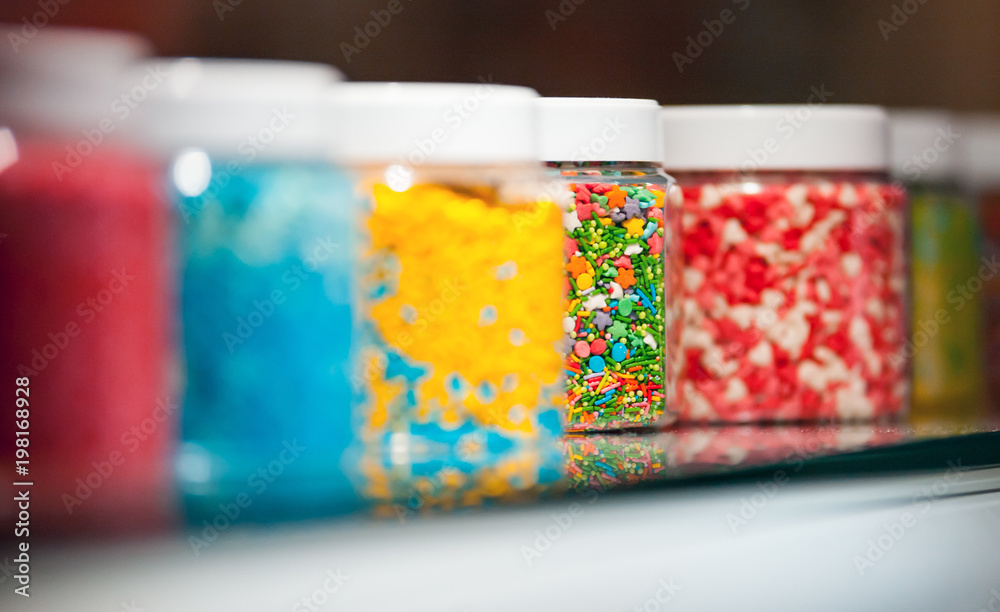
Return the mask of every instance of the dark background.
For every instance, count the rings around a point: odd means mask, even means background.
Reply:
[[[346,61],[340,43],[354,44],[355,30],[373,19],[370,12],[384,10],[391,0],[68,0],[51,19],[52,24],[109,27],[141,32],[151,40],[160,54],[312,60],[337,65],[353,80],[472,81],[490,74],[495,82],[528,85],[547,95],[654,97],[664,103],[793,103],[807,100],[811,87],[825,85],[835,103],[863,102],[899,106],[940,106],[961,110],[1000,110],[1000,2],[993,0],[855,0],[832,2],[821,0],[613,0],[562,0],[566,18],[549,24],[560,8],[560,0],[496,1],[458,0],[398,0],[402,8],[361,51]],[[716,20],[724,8],[733,10],[736,18],[680,73],[672,54],[684,53],[690,41],[705,29],[704,20]],[[18,22],[40,10],[38,0],[2,0],[0,20]],[[883,35],[878,20],[891,23],[895,5],[898,28]]]

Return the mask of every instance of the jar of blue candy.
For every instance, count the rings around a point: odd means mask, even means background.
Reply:
[[[348,376],[352,330],[351,181],[323,159],[322,93],[340,77],[332,68],[316,64],[187,59],[170,62],[165,81],[144,107],[142,137],[165,156],[168,188],[177,211],[180,282],[179,306],[186,387],[183,404],[182,445],[175,465],[178,483],[193,524],[209,521],[224,508],[237,507],[243,518],[262,519],[331,512],[352,496],[338,464],[350,438],[350,390]]]

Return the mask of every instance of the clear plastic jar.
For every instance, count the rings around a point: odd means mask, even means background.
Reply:
[[[981,328],[982,306],[981,280],[971,281],[979,274],[981,241],[974,209],[957,185],[959,129],[953,116],[941,111],[893,111],[890,116],[894,176],[906,184],[910,196],[912,319],[912,360],[913,380],[912,417],[923,419],[974,417],[982,413],[984,407]]]
[[[376,448],[387,439],[401,453],[420,444],[472,445],[484,432],[509,443],[556,435],[561,431],[562,369],[557,344],[560,339],[561,224],[558,209],[546,197],[535,155],[533,127],[535,91],[524,88],[494,85],[344,84],[333,93],[331,133],[339,135],[332,156],[357,174],[356,194],[366,204],[360,213],[359,352],[355,382],[359,400],[354,419],[360,442]]]
[[[169,209],[157,188],[157,165],[119,138],[132,119],[122,97],[141,84],[124,78],[131,67],[148,55],[149,43],[133,34],[49,26],[27,41],[18,26],[0,26],[0,37],[9,43],[0,47],[0,124],[11,128],[0,133],[0,267],[0,317],[7,325],[0,337],[0,370],[16,379],[30,437],[30,478],[18,479],[32,481],[32,526],[41,532],[154,530],[165,528],[174,513],[170,471],[178,399],[171,384],[172,333],[169,306],[174,290],[170,254],[171,227]],[[16,452],[13,417],[1,426],[3,459],[13,466]]]
[[[907,275],[905,243],[906,205],[904,192],[887,182],[886,114],[876,107],[669,107],[664,110],[665,166],[677,179],[683,193],[682,246],[684,254],[681,417],[686,420],[733,422],[884,418],[902,413],[908,403]]]
[[[568,431],[597,431],[656,426],[669,420],[669,410],[674,402],[677,345],[680,320],[675,311],[675,289],[667,279],[679,279],[680,263],[675,228],[665,207],[673,180],[658,167],[658,104],[652,100],[577,98],[546,98],[539,101],[540,154],[561,189],[556,198],[563,210],[565,275],[564,331],[566,360],[567,424]]]
[[[974,281],[971,276],[963,286],[974,300],[979,292],[975,286],[965,287],[968,283],[982,282],[983,330],[985,378],[988,400],[994,415],[1000,415],[1000,115],[971,115],[962,118],[958,143],[960,156],[959,171],[964,187],[976,204],[983,243],[979,269]]]
[[[334,70],[318,64],[186,59],[164,62],[166,96],[154,96],[145,107],[143,135],[167,159],[167,183],[179,219],[180,310],[184,353],[185,390],[182,419],[182,444],[176,464],[178,481],[191,522],[212,521],[222,503],[231,503],[242,495],[253,502],[241,510],[240,520],[307,516],[334,512],[354,497],[340,462],[350,440],[353,293],[355,264],[352,258],[353,181],[325,160],[321,102],[327,87],[338,78]]]

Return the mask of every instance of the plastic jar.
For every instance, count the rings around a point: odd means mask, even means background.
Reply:
[[[357,83],[340,85],[331,95],[331,133],[338,137],[331,149],[332,158],[357,172],[356,193],[366,202],[358,223],[364,237],[360,257],[360,357],[355,381],[359,397],[355,429],[364,444],[389,443],[400,454],[422,443],[454,444],[470,453],[480,453],[482,434],[503,444],[559,434],[563,367],[557,344],[561,337],[561,226],[558,208],[545,198],[535,144],[535,91],[485,82],[478,84]]]
[[[984,362],[986,370],[986,383],[988,399],[995,413],[1000,413],[1000,262],[1000,180],[1000,115],[969,115],[961,119],[960,126],[959,153],[961,157],[959,170],[964,186],[977,204],[983,243],[982,258],[977,276],[982,282]],[[966,293],[974,298],[976,291],[975,280],[971,275],[967,281]],[[963,293],[962,300],[968,299]]]
[[[177,460],[177,479],[192,523],[218,514],[218,505],[247,494],[255,503],[241,510],[241,519],[285,518],[334,512],[354,494],[340,467],[341,455],[350,443],[350,384],[353,274],[351,180],[324,160],[322,95],[340,74],[320,64],[184,58],[165,62],[166,81],[161,94],[148,101],[141,136],[163,156],[166,168],[165,182],[176,209],[179,229],[180,293],[185,379],[181,448]]]
[[[743,422],[821,419],[870,419],[903,413],[908,401],[906,302],[905,193],[887,182],[886,114],[875,106],[787,106],[666,107],[663,112],[664,168],[677,178],[683,194],[682,236],[684,252],[681,417],[686,420]]]
[[[659,168],[659,105],[653,100],[584,98],[544,98],[539,101],[539,155],[561,187],[557,199],[562,209],[566,266],[563,329],[566,335],[567,430],[574,431],[599,431],[652,426],[664,423],[674,402],[677,346],[680,320],[675,311],[676,283],[681,277],[679,241],[673,237],[678,227],[664,207],[673,180]]]
[[[960,130],[952,116],[942,111],[893,111],[890,115],[891,146],[894,176],[906,184],[910,197],[911,243],[912,370],[913,374],[912,413],[913,418],[959,417],[979,415],[983,406],[982,342],[981,338],[982,294],[964,286],[979,273],[980,241],[975,211],[958,186],[957,176]]]
[[[169,210],[155,187],[156,165],[124,145],[119,136],[131,121],[131,92],[158,86],[122,80],[129,68],[148,53],[148,43],[137,36],[116,32],[48,27],[26,41],[12,25],[0,28],[0,91],[0,124],[9,127],[0,149],[0,283],[0,318],[6,325],[0,337],[0,369],[11,387],[17,382],[30,434],[28,474],[19,480],[32,481],[32,530],[53,535],[69,531],[130,531],[162,528],[173,508],[169,473],[176,400],[169,382],[170,344],[169,305],[172,288],[169,254]],[[4,459],[13,467],[15,455],[14,417],[1,426]]]

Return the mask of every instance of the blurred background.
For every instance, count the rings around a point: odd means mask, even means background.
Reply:
[[[848,0],[841,2],[734,0],[692,1],[533,0],[514,2],[447,0],[400,0],[402,9],[371,41],[346,52],[341,43],[355,46],[356,31],[372,19],[371,12],[386,9],[387,1],[335,0],[250,3],[237,0],[104,0],[61,4],[51,23],[138,31],[152,41],[159,54],[304,60],[332,63],[354,80],[444,81],[469,82],[491,73],[495,82],[530,86],[547,96],[607,96],[655,98],[662,103],[791,103],[805,101],[812,86],[826,85],[835,103],[874,103],[892,106],[936,106],[965,111],[1000,111],[1000,4],[990,0]],[[692,63],[678,62],[675,53],[685,54],[701,33],[728,8],[736,17],[700,49],[691,47]],[[40,9],[36,0],[6,0],[0,8],[0,21],[16,23]]]
[[[53,609],[142,609],[160,601],[160,609],[288,609],[311,586],[312,572],[345,566],[361,586],[347,595],[359,609],[390,609],[370,603],[423,598],[438,609],[471,609],[458,593],[493,594],[495,609],[509,609],[523,591],[496,586],[522,583],[556,595],[549,607],[561,608],[567,594],[596,607],[602,603],[580,588],[580,560],[619,572],[600,585],[618,587],[616,602],[643,603],[650,585],[678,574],[687,590],[721,598],[701,610],[766,601],[745,595],[765,584],[767,568],[782,563],[787,584],[813,584],[823,573],[829,598],[820,587],[794,601],[857,608],[890,591],[920,610],[935,580],[952,571],[950,586],[964,586],[963,610],[989,605],[996,567],[995,544],[1000,528],[997,426],[996,422],[698,427],[634,436],[568,437],[538,448],[503,450],[465,468],[471,475],[463,486],[451,486],[456,467],[433,456],[401,468],[391,450],[356,459],[366,486],[346,487],[336,512],[355,515],[337,524],[326,505],[313,513],[299,497],[283,498],[277,485],[230,515],[236,495],[182,506],[173,487],[178,397],[164,392],[156,401],[100,397],[60,403],[75,420],[54,411],[32,423],[60,422],[49,441],[39,424],[33,436],[55,466],[51,480],[35,488],[32,535],[45,551],[34,585],[52,584]],[[994,0],[696,1],[529,0],[518,2],[451,0],[292,0],[278,3],[235,0],[3,0],[0,21],[17,26],[42,15],[47,24],[124,30],[151,40],[155,55],[295,60],[330,63],[354,81],[490,82],[530,86],[545,96],[649,97],[665,104],[803,103],[820,91],[829,103],[941,108],[964,113],[1000,113],[1000,3]],[[87,229],[88,217],[51,216],[54,228],[20,219],[33,248],[18,252],[17,234],[5,245],[19,258],[9,269],[54,271],[41,280],[62,283],[60,267],[80,249],[118,258],[98,242],[49,248],[51,232]],[[879,567],[889,579],[860,582],[851,558],[913,507],[922,494],[937,513],[919,517],[925,533],[907,541],[911,554],[897,553]],[[119,242],[137,262],[167,277],[159,252],[172,240],[162,210],[108,206],[112,227],[145,227]],[[575,531],[525,580],[522,546],[574,511],[564,495],[581,494],[589,505],[610,489],[645,487],[652,484],[667,491],[628,493],[586,508],[590,526]],[[135,178],[121,181],[122,201],[146,202],[143,173],[158,171],[113,159],[105,167],[93,160],[71,178],[91,186],[116,172]],[[793,481],[753,526],[766,537],[738,539],[727,520],[788,471]],[[158,409],[171,415],[135,448],[142,451],[111,479],[110,450]],[[540,504],[518,512],[418,523],[416,515],[510,502]],[[100,350],[129,366],[133,360],[121,347],[134,335],[117,319],[106,318],[92,338],[111,338]],[[175,331],[163,322],[166,293],[137,306],[130,292],[114,305],[128,305],[166,337]],[[0,536],[0,609],[9,595],[9,530],[17,510],[9,503],[0,508],[5,535]],[[319,514],[320,522],[279,526],[278,536],[260,535],[258,523]],[[70,305],[109,281],[102,271],[81,288],[65,288]],[[50,327],[7,333],[34,348]],[[72,373],[93,354],[62,358],[51,370]],[[744,588],[714,589],[715,575],[743,576]],[[121,420],[97,420],[75,409],[90,402]],[[161,351],[150,333],[129,344],[139,353]],[[221,542],[201,566],[199,537]],[[979,406],[947,397],[941,408],[956,413]],[[100,388],[118,389],[113,367],[104,367]],[[981,474],[950,479],[957,466],[980,468]],[[801,558],[835,559],[821,572]],[[49,185],[48,165],[27,178]],[[76,320],[51,305],[48,320]],[[886,488],[884,480],[909,472],[917,474]],[[964,551],[963,565],[941,550]],[[229,532],[230,521],[256,524]],[[35,308],[33,294],[18,307]],[[383,590],[391,580],[408,588]],[[475,552],[481,565],[464,562]]]

